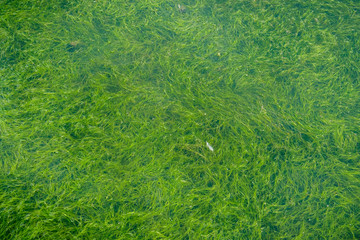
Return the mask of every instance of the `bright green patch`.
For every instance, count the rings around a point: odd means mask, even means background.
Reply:
[[[116,0],[50,1],[4,0],[0,4],[0,239],[360,239],[360,4],[354,0],[277,1],[273,0],[141,1]]]

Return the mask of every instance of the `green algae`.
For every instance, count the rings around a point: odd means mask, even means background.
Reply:
[[[360,239],[359,195],[360,125],[359,41],[360,5],[355,1],[171,1],[23,1],[1,1],[0,6],[0,144],[1,167],[0,176],[0,237],[6,239]],[[208,149],[207,142],[214,148],[213,152]]]

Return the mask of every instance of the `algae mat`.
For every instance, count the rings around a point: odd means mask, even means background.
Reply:
[[[277,1],[269,0],[131,1],[127,0],[51,1],[1,0],[0,8],[0,239],[360,239],[360,74],[360,2],[348,0]]]

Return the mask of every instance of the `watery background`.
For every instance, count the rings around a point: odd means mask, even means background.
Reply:
[[[292,239],[360,239],[360,2],[356,0],[178,0],[83,0],[77,1],[55,0],[0,0],[0,239]]]

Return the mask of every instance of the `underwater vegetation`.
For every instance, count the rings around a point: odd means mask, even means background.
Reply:
[[[353,0],[324,0],[302,1],[249,0],[153,1],[108,0],[54,1],[5,0],[0,2],[0,239],[360,239],[360,28],[360,2]]]

